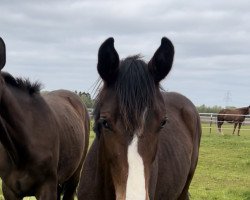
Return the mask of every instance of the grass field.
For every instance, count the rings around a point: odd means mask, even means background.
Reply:
[[[232,125],[224,125],[225,128],[231,128],[224,130],[224,135],[218,135],[215,125],[214,127],[213,125],[211,134],[209,133],[209,129],[203,128],[203,133],[201,141],[200,153],[198,165],[193,181],[190,188],[191,200],[250,200],[250,130],[241,132],[241,136],[232,135]],[[3,198],[0,190],[0,200],[3,200]],[[244,130],[250,127],[243,126]],[[91,141],[94,139],[92,134]],[[35,199],[33,198],[25,198],[28,199]]]
[[[231,128],[223,131],[225,135],[218,135],[215,126],[212,127],[212,133],[209,135],[209,129],[203,129],[198,166],[190,189],[191,199],[200,200],[250,200],[250,130],[246,131],[241,131],[241,136],[232,135],[232,129],[232,125],[224,125],[225,128]],[[244,126],[244,129],[250,128],[250,126]]]

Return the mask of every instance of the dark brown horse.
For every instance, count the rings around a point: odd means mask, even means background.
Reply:
[[[34,196],[38,199],[43,200],[54,200],[59,199],[62,194],[64,200],[73,200],[77,185],[78,185],[81,168],[88,148],[89,122],[88,112],[77,95],[71,92],[64,90],[54,91],[44,95],[39,94],[39,83],[32,84],[27,80],[13,78],[9,73],[0,72],[0,176],[3,182],[3,195],[6,200],[19,200],[27,196]],[[5,66],[5,44],[0,37],[0,70]]]
[[[217,116],[217,124],[219,132],[221,133],[221,129],[222,125],[224,122],[225,121],[230,123],[234,123],[234,125],[233,133],[232,133],[233,135],[238,124],[238,137],[239,135],[241,126],[244,121],[246,116],[244,115],[248,115],[250,112],[250,106],[247,107],[245,107],[234,109],[223,109],[220,111],[219,112]]]
[[[78,200],[159,200],[176,199],[180,200],[189,199],[188,194],[188,190],[197,164],[201,130],[199,116],[195,107],[187,98],[179,94],[162,92],[159,83],[169,72],[172,65],[174,53],[174,48],[171,42],[166,38],[162,38],[161,45],[154,55],[150,62],[147,64],[137,56],[129,57],[120,62],[118,54],[114,47],[114,38],[109,38],[101,45],[98,55],[98,63],[97,68],[100,75],[104,82],[104,85],[98,96],[97,102],[94,113],[96,137],[88,153],[83,167],[81,179],[78,190]]]

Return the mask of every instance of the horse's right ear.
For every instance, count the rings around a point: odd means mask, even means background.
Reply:
[[[97,68],[98,72],[101,77],[108,85],[114,83],[117,77],[119,69],[119,56],[114,47],[114,40],[113,38],[109,38],[100,46],[98,54],[98,61]]]
[[[174,47],[172,43],[168,38],[164,37],[163,37],[161,41],[161,44],[148,64],[148,68],[152,75],[153,75],[155,82],[156,83],[158,84],[162,79],[164,79],[171,69],[173,61],[174,55]]]
[[[2,38],[0,36],[0,70],[3,69],[4,65],[5,67],[6,59],[6,49],[5,44]]]

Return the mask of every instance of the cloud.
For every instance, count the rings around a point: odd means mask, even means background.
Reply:
[[[0,35],[6,42],[7,50],[7,63],[5,70],[16,76],[29,77],[33,80],[41,80],[45,86],[45,90],[51,90],[61,88],[73,90],[82,90],[88,92],[98,78],[96,70],[97,54],[98,48],[105,39],[111,36],[115,37],[115,46],[121,58],[131,55],[141,53],[146,61],[150,60],[160,43],[161,38],[165,36],[169,37],[175,45],[175,57],[173,70],[163,83],[164,87],[169,90],[174,90],[184,94],[192,100],[197,105],[205,104],[210,105],[224,105],[223,96],[229,90],[232,96],[232,106],[244,106],[249,104],[249,88],[250,82],[248,78],[250,71],[249,66],[250,44],[249,33],[250,35],[249,12],[250,2],[245,0],[200,1],[196,0],[184,1],[168,1],[158,0],[154,1],[144,0],[102,1],[98,0],[90,1],[63,0],[47,1],[4,1],[0,2],[0,22],[1,26]]]

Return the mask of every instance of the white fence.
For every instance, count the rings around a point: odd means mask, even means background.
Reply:
[[[87,108],[89,115],[92,119],[93,116],[93,108]]]
[[[209,113],[199,113],[201,121],[203,125],[202,128],[209,129],[209,131],[211,134],[213,125],[215,125],[217,129],[217,116],[220,115],[229,115],[229,114],[225,114]],[[244,126],[250,125],[250,115],[242,115],[230,114],[232,116],[244,116],[246,117],[244,121],[240,130],[243,131],[249,131],[250,133],[250,127],[244,128]],[[233,125],[232,128],[224,127],[222,128],[225,129],[232,129],[233,131]],[[226,121],[225,123],[227,123]]]

